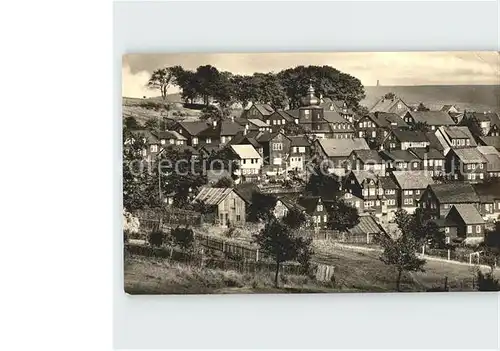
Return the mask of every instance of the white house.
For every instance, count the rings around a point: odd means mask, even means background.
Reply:
[[[261,170],[263,163],[262,157],[252,145],[230,145],[230,147],[237,159],[238,169],[234,171],[234,174],[241,177],[243,181],[259,180],[260,176]]]

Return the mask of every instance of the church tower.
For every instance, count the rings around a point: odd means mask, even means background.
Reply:
[[[304,128],[306,130],[314,132],[316,130],[321,129],[321,125],[324,121],[323,116],[323,108],[320,107],[320,99],[315,95],[315,91],[311,84],[309,88],[306,96],[302,98],[302,105],[299,109],[299,122]]]

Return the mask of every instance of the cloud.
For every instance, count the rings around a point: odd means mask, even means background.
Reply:
[[[194,70],[198,66],[208,64],[214,65],[220,70],[229,71],[236,74],[251,74],[255,72],[277,72],[283,69],[300,65],[330,65],[340,70],[359,78],[364,85],[375,85],[378,79],[382,85],[469,84],[500,84],[500,55],[496,52],[382,52],[368,53],[358,52],[318,53],[298,53],[228,53],[224,54],[204,53],[170,54],[134,54],[124,55],[122,71],[124,75],[122,92],[128,96],[150,96],[159,94],[148,90],[143,87],[149,76],[155,69],[166,66],[181,65],[186,69]],[[172,92],[179,91],[174,88]]]

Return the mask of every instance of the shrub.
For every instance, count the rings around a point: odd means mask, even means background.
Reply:
[[[496,279],[494,278],[492,272],[484,274],[479,270],[477,274],[478,276],[478,282],[477,280],[478,286],[478,291],[500,291],[500,282]]]
[[[192,229],[188,228],[182,228],[178,227],[171,230],[171,236],[173,240],[175,245],[179,246],[183,251],[186,251],[193,248],[194,240],[194,234]]]
[[[162,246],[165,240],[165,234],[163,231],[159,230],[155,230],[151,232],[148,239],[150,245],[155,247],[159,247]]]

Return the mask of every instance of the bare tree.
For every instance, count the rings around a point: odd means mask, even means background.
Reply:
[[[161,68],[154,71],[151,76],[147,84],[148,88],[155,90],[160,90],[162,99],[166,103],[167,91],[170,85],[174,83],[174,77],[171,69],[167,67],[168,68]]]

